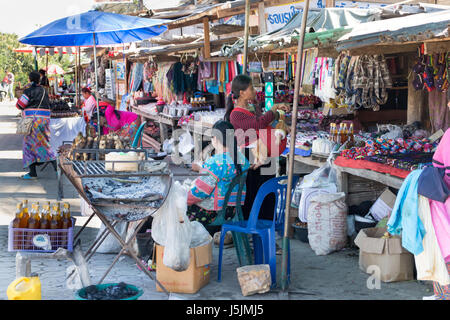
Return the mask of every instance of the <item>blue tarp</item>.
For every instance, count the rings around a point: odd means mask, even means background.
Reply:
[[[96,45],[106,45],[135,42],[151,38],[160,34],[167,30],[167,26],[161,26],[168,21],[166,20],[149,19],[111,13],[96,11],[88,11],[88,12],[56,20],[24,37],[19,40],[22,43],[39,46],[93,46],[93,35],[95,32],[96,40]]]

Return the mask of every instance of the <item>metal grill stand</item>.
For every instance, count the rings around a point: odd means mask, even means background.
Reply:
[[[121,221],[114,219],[111,223],[105,214],[100,211],[98,207],[93,204],[88,198],[85,192],[81,181],[81,177],[112,177],[135,176],[161,176],[161,174],[154,174],[142,172],[134,173],[112,173],[105,171],[91,172],[83,171],[84,175],[80,175],[80,170],[73,170],[77,167],[78,163],[67,162],[67,160],[63,161],[59,160],[59,166],[84,200],[89,203],[94,212],[75,237],[74,242],[79,237],[81,233],[93,217],[96,214],[104,225],[105,229],[86,252],[85,257],[86,263],[90,259],[109,234],[112,234],[119,242],[122,248],[98,283],[101,284],[122,255],[126,254],[132,257],[140,268],[150,279],[155,281],[158,286],[162,288],[163,292],[169,296],[169,292],[165,288],[152,274],[137,256],[132,247],[132,243],[136,238],[139,231],[146,221],[150,218],[151,213],[141,219],[133,221],[137,224],[127,242],[115,229],[115,226]],[[170,191],[170,186],[165,196],[164,201]],[[170,184],[172,181],[172,175],[170,175]],[[127,224],[127,229],[130,221],[125,221]],[[108,152],[108,150],[102,150],[101,152]],[[89,166],[89,160],[85,164]],[[97,161],[92,161],[92,163],[97,163]],[[123,161],[128,163],[133,161]],[[81,151],[86,153],[86,150]],[[156,207],[154,211],[158,209]],[[99,152],[99,150],[94,151]]]

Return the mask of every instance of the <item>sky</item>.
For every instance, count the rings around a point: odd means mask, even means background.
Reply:
[[[9,33],[14,33],[22,37],[27,35],[40,27],[60,18],[88,11],[94,7],[94,0],[1,0],[0,21],[0,32]],[[174,6],[178,3],[178,0],[143,0],[147,7],[156,9]]]

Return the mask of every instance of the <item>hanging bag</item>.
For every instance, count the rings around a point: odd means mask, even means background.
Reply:
[[[16,134],[26,135],[30,135],[31,133],[32,126],[35,119],[35,116],[31,117],[27,117],[21,116],[23,117],[19,120],[16,131]],[[45,96],[45,89],[42,90],[44,91],[40,102],[40,103],[37,109],[39,109]]]

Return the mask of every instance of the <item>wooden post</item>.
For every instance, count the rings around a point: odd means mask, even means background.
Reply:
[[[258,12],[259,28],[260,34],[264,34],[267,32],[267,28],[265,16],[265,7],[264,2],[260,2],[258,5]]]
[[[245,9],[245,20],[244,39],[244,53],[243,70],[243,74],[247,74],[248,58],[248,41],[250,29],[249,31],[250,8],[250,0],[246,0],[245,3],[246,4]]]
[[[204,29],[204,43],[205,47],[204,48],[204,52],[205,58],[210,58],[211,56],[210,34],[210,30],[208,17],[203,19]]]
[[[282,246],[283,249],[282,258],[281,288],[284,292],[288,288],[289,282],[287,272],[288,268],[287,263],[288,265],[289,238],[288,234],[289,232],[289,222],[288,215],[290,211],[292,186],[294,161],[295,146],[296,136],[297,114],[298,107],[301,75],[301,71],[303,66],[303,48],[307,19],[310,1],[309,0],[305,0],[305,4],[303,14],[297,53],[297,61],[295,77],[295,83],[291,130],[290,135],[291,141],[288,161],[288,179],[287,188],[285,213],[284,234]]]

